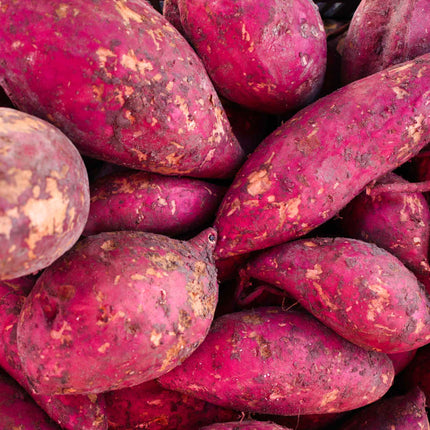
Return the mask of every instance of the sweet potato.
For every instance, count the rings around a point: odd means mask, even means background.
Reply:
[[[343,337],[353,343],[367,349],[373,349],[389,353],[408,351],[430,343],[430,301],[423,286],[412,273],[394,256],[376,245],[349,238],[312,238],[293,241],[262,251],[248,260],[244,268],[240,270],[241,282],[238,289],[238,296],[246,289],[253,278],[270,284],[285,292],[326,325]]]
[[[108,392],[104,394],[106,399],[109,429],[124,430],[146,428],[153,430],[195,430],[210,423],[229,421],[240,418],[240,412],[229,410],[178,392],[165,389],[153,380],[132,387]]]
[[[225,407],[250,412],[283,415],[311,414],[337,412],[354,409],[372,402],[381,397],[391,386],[394,374],[392,362],[386,354],[365,350],[345,340],[307,313],[283,310],[277,307],[263,307],[252,310],[226,314],[216,319],[208,335],[198,349],[179,366],[159,378],[160,383],[167,388],[177,390]]]
[[[339,427],[339,430],[354,430],[364,428],[367,430],[408,430],[415,429],[430,430],[430,425],[425,407],[426,400],[424,393],[417,387],[404,395],[384,398],[354,413],[350,419]]]
[[[396,375],[404,370],[411,362],[415,356],[417,351],[418,350],[412,350],[408,351],[391,354],[387,354],[391,360],[392,360],[395,372]]]
[[[0,108],[0,280],[11,279],[30,274],[46,267],[72,247],[82,233],[89,212],[89,191],[88,176],[82,158],[70,140],[60,131],[50,124],[38,118],[10,108]]]
[[[328,220],[364,189],[367,184],[402,164],[416,154],[430,139],[428,121],[430,110],[428,83],[430,79],[430,53],[414,60],[370,76],[339,89],[300,111],[268,136],[249,157],[240,170],[226,194],[217,215],[215,224],[219,234],[216,252],[217,259],[272,246],[300,237]]]
[[[164,234],[172,237],[202,230],[211,224],[215,216],[216,211],[225,192],[225,187],[197,179],[182,177],[172,177],[146,172],[130,170],[123,171],[102,177],[91,184],[90,189],[90,196],[91,200],[88,218],[83,234],[90,235],[108,231],[133,230]]]
[[[19,109],[48,120],[57,125],[75,144],[82,154],[135,168],[164,174],[214,178],[231,176],[243,161],[243,152],[233,134],[219,99],[201,61],[186,41],[167,20],[143,0],[118,0],[106,2],[73,0],[63,3],[48,1],[23,0],[18,3],[8,0],[1,6],[0,82],[13,102]]]
[[[25,391],[22,387],[21,387],[8,375],[4,372],[0,371],[0,429],[21,430],[60,430],[60,427],[51,420],[37,405]]]
[[[352,18],[346,35],[342,58],[342,79],[344,83],[348,83],[379,71],[391,66],[414,58],[430,51],[430,34],[428,30],[428,21],[430,17],[430,3],[426,0],[362,0]]]
[[[267,422],[252,420],[244,420],[242,421],[231,422],[223,423],[218,423],[206,426],[200,428],[200,430],[290,430],[285,427],[276,424],[272,422]]]
[[[342,231],[348,236],[374,243],[378,246],[385,249],[397,257],[420,278],[429,278],[428,285],[430,280],[430,269],[428,258],[430,227],[430,212],[428,203],[422,193],[416,192],[383,192],[373,193],[371,187],[368,191],[363,192],[351,201],[340,213]],[[392,172],[377,180],[376,184],[403,184],[407,186],[408,182]]]
[[[46,396],[32,393],[31,388],[26,379],[18,354],[16,333],[19,313],[26,297],[35,283],[35,279],[25,278],[19,278],[8,281],[0,281],[0,366],[11,376],[32,396],[34,401],[57,423],[64,429],[71,430],[106,430],[108,425],[103,396],[68,395]]]
[[[179,364],[196,349],[206,335],[214,315],[218,293],[213,255],[216,238],[216,231],[210,228],[187,242],[149,233],[127,231],[102,233],[82,239],[72,249],[43,272],[24,304],[19,317],[17,332],[18,350],[25,373],[34,392],[41,394],[74,394],[97,393],[132,386],[156,378]]]
[[[250,109],[275,114],[279,114],[298,109],[314,99],[321,87],[325,71],[326,57],[326,42],[323,24],[316,5],[310,0],[271,0],[263,2],[238,2],[230,0],[219,1],[199,0],[178,0],[180,19],[186,36],[201,58],[219,93],[224,97]]]

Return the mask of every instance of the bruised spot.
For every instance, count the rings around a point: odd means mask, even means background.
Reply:
[[[178,328],[180,332],[183,332],[190,327],[192,323],[192,319],[188,313],[185,310],[181,309],[179,311],[179,321]]]
[[[271,349],[270,347],[270,343],[260,335],[255,332],[251,332],[248,338],[255,339],[256,342],[258,346],[258,350],[257,352],[258,356],[265,360],[271,357],[272,355]]]
[[[262,194],[270,189],[273,183],[269,179],[267,169],[263,169],[252,173],[248,177],[247,193],[254,197],[259,194]]]
[[[62,19],[67,17],[67,13],[70,6],[68,4],[64,4],[65,3],[58,5],[58,6],[55,10],[55,12],[58,18]]]

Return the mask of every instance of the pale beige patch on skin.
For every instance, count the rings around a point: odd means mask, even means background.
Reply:
[[[100,247],[105,251],[111,251],[116,249],[117,248],[117,244],[116,246],[115,241],[110,239],[110,240],[105,241]]]
[[[6,239],[10,239],[10,234],[12,230],[13,226],[12,219],[7,215],[5,216],[0,216],[0,235],[5,235]]]
[[[123,54],[119,63],[124,67],[139,73],[142,74],[146,74],[144,73],[153,70],[153,66],[151,62],[143,60],[140,60],[137,58],[133,49],[130,49],[127,54]]]
[[[368,306],[367,319],[371,321],[375,321],[377,315],[383,313],[385,309],[389,306],[390,302],[390,293],[380,284],[371,284],[367,286],[371,291],[375,292],[378,296],[377,298],[373,299],[368,302]]]
[[[20,195],[32,187],[31,181],[33,173],[31,170],[24,170],[13,167],[7,170],[6,175],[7,180],[0,178],[0,196],[7,201],[12,204],[18,204],[18,200]]]
[[[323,272],[320,264],[315,264],[313,269],[307,269],[305,276],[308,279],[315,280],[319,280],[320,278],[320,276]]]
[[[340,308],[331,301],[329,296],[317,282],[313,281],[312,284],[315,290],[318,294],[320,298],[323,302],[325,306],[334,311],[336,311]]]
[[[35,258],[34,249],[38,241],[49,235],[61,235],[64,231],[64,223],[67,217],[67,213],[69,202],[68,198],[58,189],[57,179],[52,178],[46,178],[46,191],[51,197],[47,199],[29,199],[25,205],[21,207],[21,211],[30,221],[30,231],[28,236],[25,240],[28,245],[30,258]]]
[[[158,51],[162,49],[161,48],[159,42],[163,40],[163,36],[161,32],[160,31],[156,32],[155,32],[152,30],[148,30],[147,32],[148,34],[152,39],[156,47],[157,52]]]
[[[411,137],[415,143],[418,143],[422,137],[424,133],[425,127],[422,126],[425,122],[425,117],[422,113],[416,117],[415,118],[415,123],[407,127],[407,131],[410,138]]]
[[[178,165],[185,155],[184,154],[180,154],[172,153],[165,157],[168,163],[172,165]]]
[[[241,199],[237,198],[231,203],[230,208],[231,209],[227,212],[226,216],[228,217],[232,215],[238,210],[240,210],[241,205],[240,200]]]
[[[253,172],[248,176],[247,193],[254,197],[257,195],[262,194],[267,191],[271,188],[272,184],[268,176],[268,173],[266,169],[263,169]]]
[[[397,99],[402,99],[408,96],[410,94],[407,91],[399,87],[394,87],[392,88],[395,94]]]
[[[325,394],[322,398],[320,405],[320,407],[324,407],[329,403],[331,403],[337,399],[338,397],[339,391],[340,393],[339,389],[335,389]]]
[[[98,352],[103,354],[106,353],[107,349],[110,347],[110,343],[108,342],[106,342],[97,349]]]
[[[68,332],[72,331],[72,327],[70,325],[67,321],[63,321],[63,323],[59,330],[51,330],[50,332],[50,336],[51,338],[56,340],[60,340],[61,344],[63,344],[67,342],[70,342],[72,338],[70,334],[64,332]]]
[[[138,23],[142,23],[143,21],[143,17],[139,14],[126,6],[125,2],[120,0],[118,1],[119,0],[115,1],[115,8],[117,11],[121,16],[125,24],[128,25],[130,24],[130,21],[134,21]]]
[[[189,298],[188,302],[190,305],[194,314],[198,317],[202,318],[206,318],[209,314],[213,314],[214,310],[214,305],[210,299],[206,297],[205,288],[202,279],[206,274],[207,270],[206,262],[201,261],[196,261],[194,265],[193,275],[193,279],[186,284],[186,288]]]
[[[176,95],[175,99],[174,100],[175,103],[183,114],[185,118],[186,124],[188,131],[193,131],[196,127],[196,122],[193,120],[189,120],[190,114],[187,101],[179,95]]]
[[[156,347],[157,347],[161,344],[160,343],[162,337],[162,333],[154,329],[155,330],[152,330],[150,337],[150,342]]]
[[[177,361],[180,352],[187,346],[185,341],[182,335],[178,337],[178,342],[174,345],[166,352],[166,356],[162,363],[160,367],[160,371],[162,372],[169,368],[169,367]]]

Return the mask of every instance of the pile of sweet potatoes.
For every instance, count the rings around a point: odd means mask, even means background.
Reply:
[[[430,9],[424,0],[379,1],[246,0],[167,0],[53,1],[7,0],[0,2],[0,86],[0,258],[0,368],[4,394],[1,414],[5,429],[63,428],[68,430],[293,429],[430,429],[425,407],[429,404],[430,293],[428,176],[423,173],[430,137],[430,41],[427,23]]]

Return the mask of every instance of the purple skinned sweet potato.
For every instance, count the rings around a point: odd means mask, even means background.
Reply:
[[[7,430],[60,430],[61,428],[44,413],[20,385],[4,372],[0,370],[0,428]]]
[[[167,388],[183,392],[224,407],[250,412],[279,415],[299,415],[339,412],[358,408],[379,399],[391,386],[394,374],[392,362],[386,354],[365,350],[343,339],[306,312],[284,311],[278,307],[263,307],[224,315],[216,319],[208,335],[198,349],[179,366],[159,378],[160,383]]]
[[[243,165],[223,199],[215,223],[219,236],[216,251],[216,259],[266,248],[300,237],[327,221],[363,190],[368,183],[387,173],[411,158],[430,140],[430,93],[427,88],[430,77],[430,53],[414,60],[367,77],[346,86],[318,100],[299,112],[264,139]],[[402,97],[398,96],[402,88]]]
[[[103,396],[69,395],[48,396],[33,394],[24,373],[18,353],[16,332],[19,314],[26,297],[37,280],[26,277],[6,281],[0,281],[0,366],[10,375],[32,396],[34,401],[57,423],[67,430],[106,430],[108,425]]]
[[[362,0],[355,12],[350,23],[346,36],[342,56],[342,79],[344,83],[349,83],[384,69],[388,67],[414,58],[430,51],[430,34],[428,30],[428,21],[430,17],[430,3],[426,0]]]
[[[412,350],[408,351],[398,353],[388,354],[387,354],[391,360],[392,360],[395,372],[396,375],[403,371],[412,361],[416,354],[417,350]]]
[[[250,109],[275,114],[280,114],[296,110],[313,100],[320,90],[324,76],[326,61],[326,39],[321,17],[315,4],[308,0],[270,0],[263,3],[257,2],[238,2],[230,0],[219,1],[197,0],[178,0],[181,24],[188,39],[202,60],[219,93],[226,98]]]
[[[81,235],[87,219],[89,208],[89,188],[87,172],[81,156],[70,140],[59,130],[47,122],[28,114],[9,108],[0,108],[0,280],[11,279],[31,274],[46,267],[71,248]]]
[[[98,393],[133,386],[155,378],[177,366],[195,350],[205,337],[213,320],[218,294],[218,288],[213,255],[216,239],[216,231],[210,227],[189,241],[182,241],[151,233],[126,231],[101,233],[81,240],[72,249],[43,272],[24,304],[20,314],[17,328],[18,350],[27,379],[34,392],[41,394],[81,394]]]
[[[285,427],[281,426],[273,422],[268,422],[252,420],[244,420],[242,421],[231,422],[221,423],[217,423],[205,426],[200,428],[199,430],[292,430]]]
[[[240,412],[223,408],[176,391],[164,389],[155,381],[149,381],[132,387],[108,392],[104,394],[106,400],[109,425],[109,429],[122,430],[149,428],[153,430],[196,430],[202,426],[216,422],[229,421],[240,418]]]
[[[386,397],[356,412],[344,423],[340,425],[339,430],[354,430],[364,428],[367,430],[410,430],[415,429],[426,430],[430,430],[430,423],[429,423],[425,406],[426,400],[424,393],[417,387],[403,395],[399,395],[394,397]]]
[[[430,301],[423,286],[412,273],[394,256],[376,245],[350,238],[310,238],[290,242],[262,251],[249,259],[240,272],[241,280],[237,293],[238,298],[248,288],[253,279],[268,283],[292,297],[324,324],[349,341],[366,349],[373,349],[387,353],[408,351],[430,343]]]
[[[428,203],[422,193],[416,192],[373,192],[371,188],[353,199],[340,213],[340,224],[345,235],[358,239],[374,243],[378,246],[387,250],[398,258],[420,278],[430,278],[430,269],[428,258],[430,227],[430,212]],[[393,173],[389,173],[376,181],[376,186],[383,184],[408,184],[408,181]]]
[[[216,178],[231,177],[243,161],[243,152],[233,134],[221,103],[201,61],[186,41],[168,21],[150,5],[141,0],[126,0],[107,2],[72,0],[65,3],[25,0],[18,3],[8,0],[0,9],[1,29],[0,66],[1,84],[12,101],[19,109],[48,120],[56,125],[74,142],[82,154],[134,168],[164,174]]]
[[[124,170],[101,178],[93,182],[90,186],[90,207],[88,219],[83,234],[87,236],[108,231],[133,230],[162,234],[173,237],[203,230],[211,224],[215,216],[216,211],[225,192],[225,187],[197,179],[182,177],[173,177],[146,172],[131,170]]]

